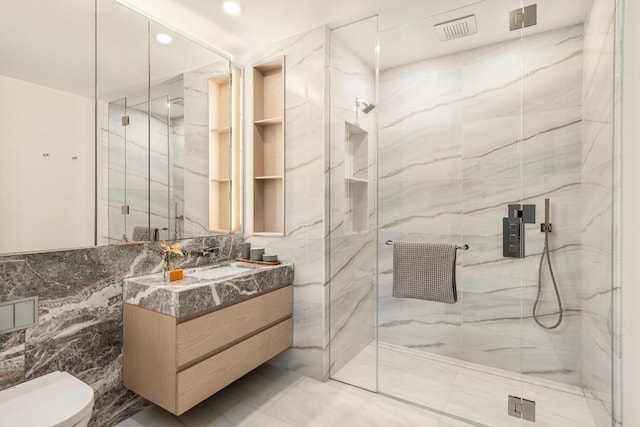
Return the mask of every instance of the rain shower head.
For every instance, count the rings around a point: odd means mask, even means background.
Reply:
[[[367,102],[360,98],[356,98],[356,111],[358,110],[360,106],[365,106],[362,110],[363,113],[367,114],[371,111],[376,107],[375,104],[371,104]]]

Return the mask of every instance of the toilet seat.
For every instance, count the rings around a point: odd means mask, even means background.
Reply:
[[[94,393],[91,387],[66,372],[56,371],[51,373],[0,391],[0,426],[59,427],[67,427],[74,426],[85,418],[93,410]]]

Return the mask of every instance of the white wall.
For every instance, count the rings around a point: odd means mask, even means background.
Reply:
[[[31,251],[89,246],[94,244],[94,175],[95,115],[94,100],[0,75],[0,253]]]

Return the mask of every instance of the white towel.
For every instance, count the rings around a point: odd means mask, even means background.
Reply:
[[[393,297],[402,298],[416,298],[452,304],[457,301],[457,294],[455,277],[456,255],[456,245],[444,243],[429,243],[405,241],[394,241],[393,248]]]

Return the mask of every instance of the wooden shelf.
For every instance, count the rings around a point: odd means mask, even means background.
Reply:
[[[240,214],[236,212],[239,208],[239,187],[234,182],[239,182],[240,172],[239,150],[240,142],[239,132],[232,132],[233,125],[239,127],[240,116],[237,99],[240,95],[242,77],[232,69],[230,73],[220,74],[209,78],[209,218],[208,230],[213,231],[234,231],[240,227],[239,222]],[[231,80],[231,73],[235,75]]]
[[[259,120],[254,122],[255,125],[262,126],[266,126],[276,124],[280,124],[284,121],[282,117],[274,117],[272,118],[265,119]]]
[[[226,133],[230,132],[231,128],[231,127],[226,126],[228,127],[218,128],[216,128],[210,129],[210,132],[218,134]]]
[[[284,69],[284,57],[272,61],[254,66],[253,71],[254,82],[253,93],[254,106],[253,113],[254,122],[253,143],[254,207],[254,224],[253,231],[254,235],[284,236],[284,201],[285,148],[284,131],[285,127],[284,108]]]

